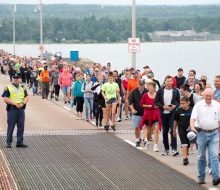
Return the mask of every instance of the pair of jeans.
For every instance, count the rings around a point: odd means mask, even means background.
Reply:
[[[218,130],[216,130],[212,132],[208,132],[202,131],[198,132],[197,136],[198,152],[198,174],[199,172],[198,179],[200,181],[205,181],[205,176],[206,158],[206,147],[208,150],[209,164],[210,164],[212,171],[212,176],[213,180],[218,178],[219,176],[219,162],[218,158],[219,148],[219,134]]]
[[[32,90],[33,94],[37,94],[37,89],[38,91],[37,87],[38,89],[38,81],[33,81],[31,85],[32,86]]]
[[[168,134],[170,131],[171,140],[171,144],[172,150],[177,150],[177,141],[176,137],[173,136],[173,131],[174,115],[175,113],[173,112],[165,114],[162,112],[160,112],[162,124],[163,134],[163,142],[165,150],[169,150],[169,141]]]
[[[89,119],[89,107],[90,109],[90,116],[92,116],[93,110],[93,97],[87,98],[89,97],[84,97],[85,106],[86,112],[86,119]]]
[[[17,144],[22,144],[23,142],[24,128],[25,116],[24,109],[18,109],[14,107],[12,107],[7,113],[7,121],[8,125],[7,132],[7,138],[6,142],[9,146],[12,143],[13,139],[13,132],[16,124],[17,126]]]
[[[49,92],[49,82],[42,82],[42,97],[44,98],[48,98]]]

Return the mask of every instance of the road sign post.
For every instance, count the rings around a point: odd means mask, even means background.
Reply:
[[[131,53],[139,53],[140,51],[140,38],[129,38],[128,41],[128,52]]]

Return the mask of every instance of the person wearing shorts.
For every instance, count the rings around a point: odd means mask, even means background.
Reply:
[[[102,88],[102,96],[104,97],[106,106],[106,123],[104,127],[104,128],[107,132],[109,130],[109,126],[110,114],[111,116],[111,127],[114,131],[116,130],[115,125],[115,120],[116,108],[118,103],[121,103],[120,97],[119,88],[118,84],[114,82],[114,77],[112,72],[109,73],[108,82],[103,85]]]
[[[133,115],[132,118],[132,124],[135,130],[136,143],[136,147],[140,147],[141,142],[140,137],[140,122],[141,122],[144,111],[143,107],[140,104],[140,102],[143,96],[147,91],[145,87],[145,82],[144,80],[140,80],[138,83],[138,87],[134,89],[131,93],[129,97],[129,106]]]
[[[192,112],[192,108],[189,107],[190,102],[188,97],[182,97],[180,101],[180,109],[179,109],[175,112],[174,121],[174,127],[173,134],[176,138],[176,130],[178,125],[178,132],[181,143],[182,150],[183,154],[183,165],[187,165],[189,164],[188,157],[188,152],[190,145],[190,143],[187,137],[187,134],[190,127],[190,119]]]
[[[58,82],[62,89],[64,96],[64,102],[66,105],[67,101],[70,105],[70,95],[71,87],[73,82],[72,79],[72,75],[69,71],[69,69],[68,65],[65,65],[64,68],[63,72],[61,73],[59,77]]]

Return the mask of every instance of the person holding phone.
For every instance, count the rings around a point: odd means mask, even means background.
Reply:
[[[157,91],[156,96],[154,102],[155,105],[159,107],[160,111],[161,120],[162,120],[163,137],[164,151],[161,155],[166,156],[169,154],[169,143],[168,134],[170,130],[171,139],[172,155],[172,156],[176,156],[179,155],[179,154],[177,150],[177,141],[173,134],[173,130],[174,116],[176,109],[179,105],[180,101],[180,95],[179,91],[175,88],[173,88],[173,80],[172,76],[167,75],[165,78],[164,86]]]

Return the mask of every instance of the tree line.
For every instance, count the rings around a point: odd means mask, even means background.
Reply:
[[[97,10],[97,6],[79,6],[79,15],[75,17],[66,15],[70,14],[72,9],[66,5],[60,5],[66,13],[61,14],[60,6],[48,5],[44,9],[46,8],[43,19],[43,31],[44,41],[48,43],[81,43],[126,42],[129,37],[131,37],[131,17],[119,17],[109,16],[116,10],[128,14],[128,10],[125,11],[127,7],[112,7],[108,8],[113,11],[111,14],[107,11],[105,17],[101,16],[97,13],[87,16],[89,11],[92,13]],[[181,9],[182,14],[176,14],[180,16],[168,16],[166,19],[163,15],[168,15],[177,11],[180,7],[172,7],[165,11],[165,7],[156,7],[155,10],[164,10],[165,12],[160,13],[161,17],[153,17],[152,15],[148,17],[137,17],[137,36],[141,38],[144,41],[151,41],[149,33],[156,31],[179,30],[188,30],[193,29],[199,32],[208,32],[216,34],[220,34],[220,10],[216,12],[220,7],[220,6],[189,6],[184,9],[188,10],[183,18],[183,10]],[[39,16],[31,16],[30,9],[33,10],[33,6],[21,5],[17,8],[16,17],[16,42],[22,42],[39,43],[40,39],[40,29]],[[7,13],[12,7],[8,5],[5,5],[5,9],[1,12],[2,6],[0,6],[0,15],[5,15],[4,17],[0,17],[0,43],[8,43],[12,42],[12,20]],[[52,11],[50,7],[54,7],[53,12],[58,14],[49,14],[46,17],[46,13]],[[201,10],[201,11],[195,14],[195,10]],[[209,11],[213,13],[208,15]],[[87,9],[87,15],[85,12]],[[146,8],[145,6],[141,8]]]

